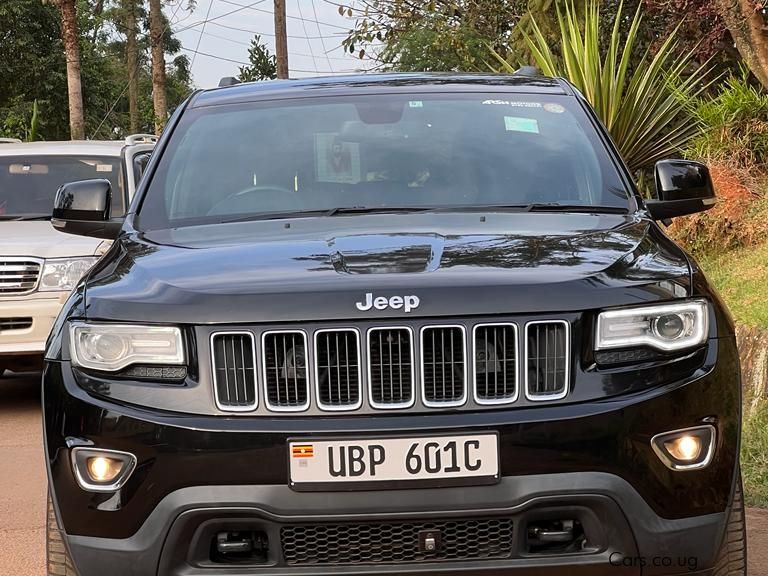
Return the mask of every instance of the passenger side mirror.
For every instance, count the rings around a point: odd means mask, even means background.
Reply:
[[[681,160],[664,160],[656,163],[655,170],[655,180],[658,199],[645,201],[645,205],[652,217],[656,220],[663,220],[704,211],[713,207],[716,201],[714,187],[708,168],[703,164],[697,162]]]
[[[79,235],[107,239],[114,239],[118,235],[123,223],[123,219],[110,219],[111,195],[111,183],[105,179],[93,179],[67,183],[60,187],[55,196],[54,205],[51,223],[57,229],[63,232]]]

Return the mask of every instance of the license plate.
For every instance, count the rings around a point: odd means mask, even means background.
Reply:
[[[494,433],[454,436],[436,436],[413,438],[388,438],[313,440],[289,441],[290,481],[291,487],[297,490],[351,490],[368,488],[373,482],[381,488],[415,487],[419,485],[449,486],[496,483],[499,477],[498,436]]]

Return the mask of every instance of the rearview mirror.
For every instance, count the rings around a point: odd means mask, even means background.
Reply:
[[[109,181],[104,179],[92,179],[68,183],[60,187],[55,196],[54,205],[51,223],[58,230],[67,233],[98,238],[113,239],[118,235],[123,223],[123,219],[110,219],[111,195],[111,185]]]
[[[681,160],[665,160],[657,162],[655,169],[655,179],[658,199],[645,201],[646,207],[655,220],[663,220],[704,211],[713,207],[716,201],[713,183],[708,168],[703,164],[697,162]]]

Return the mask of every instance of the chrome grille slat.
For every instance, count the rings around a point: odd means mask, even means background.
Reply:
[[[354,329],[328,329],[315,332],[315,376],[318,407],[323,410],[337,411],[358,409],[362,403],[361,385],[362,381],[361,375],[360,340],[358,331]]]
[[[474,327],[473,347],[475,362],[474,387],[475,401],[480,404],[504,404],[516,401],[519,396],[517,358],[517,326],[512,323],[495,323],[491,324],[479,324]]]
[[[219,409],[225,411],[250,411],[256,409],[258,402],[256,390],[257,386],[255,341],[252,333],[240,331],[218,332],[211,335],[211,352],[213,360],[213,375],[215,399]]]
[[[464,327],[460,325],[450,325],[446,326],[427,326],[422,328],[421,333],[422,400],[427,407],[441,407],[462,406],[466,401],[467,396],[466,353],[466,340]],[[450,395],[448,386],[450,378]]]
[[[525,328],[525,357],[526,397],[530,400],[538,401],[543,400],[556,400],[564,397],[568,394],[569,380],[570,350],[570,323],[561,320],[528,322]]]
[[[406,408],[412,406],[415,401],[414,386],[415,382],[413,360],[413,337],[411,329],[406,327],[392,327],[388,328],[373,328],[368,333],[368,386],[370,403],[375,408],[387,409]]]
[[[307,368],[307,341],[306,334],[301,331],[268,331],[262,335],[262,358],[265,395],[265,401],[269,409],[273,411],[303,411],[309,407],[309,382]]]
[[[41,270],[42,261],[29,258],[20,257],[0,260],[0,294],[21,294],[33,291],[37,286]]]

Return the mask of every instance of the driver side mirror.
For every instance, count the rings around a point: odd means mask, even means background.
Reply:
[[[645,201],[645,205],[654,220],[663,220],[704,211],[713,207],[716,201],[714,187],[708,168],[703,164],[697,162],[682,160],[663,160],[656,163],[655,170],[655,180],[658,199]]]
[[[63,184],[56,193],[51,223],[59,231],[77,235],[108,239],[116,238],[122,227],[123,219],[110,219],[111,195],[111,185],[109,181],[104,179],[92,179]]]

